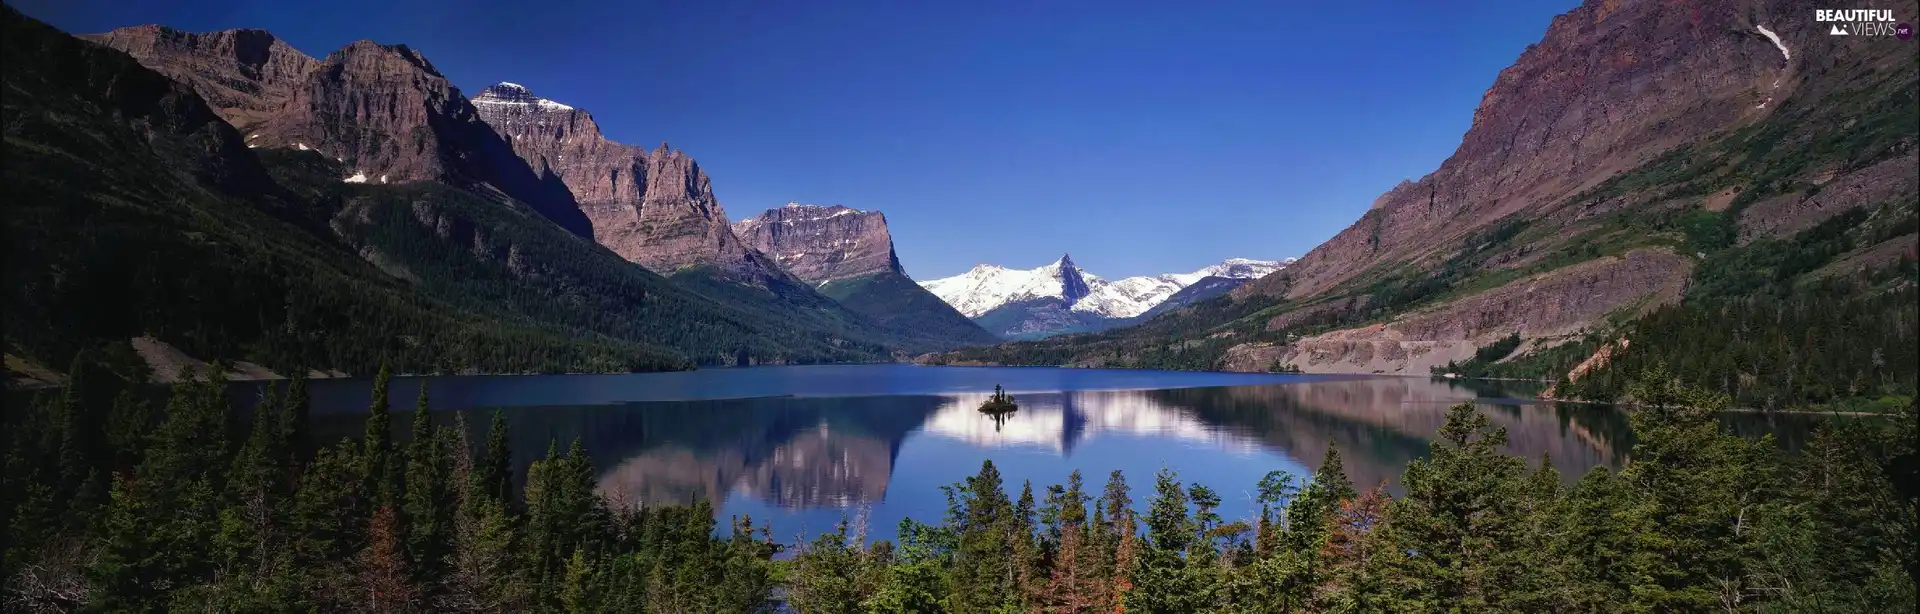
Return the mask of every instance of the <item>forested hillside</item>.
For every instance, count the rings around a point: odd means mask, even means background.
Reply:
[[[819,287],[819,292],[880,325],[889,328],[904,338],[916,340],[919,347],[946,348],[956,343],[985,344],[994,342],[996,338],[923,289],[913,280],[901,274],[888,271],[856,278],[830,281]]]
[[[892,337],[823,299],[789,313],[778,292],[784,288],[776,279],[763,289],[741,286],[725,295],[690,289],[646,270],[587,240],[573,236],[511,200],[492,198],[429,181],[389,186],[338,182],[339,166],[318,153],[280,149],[260,154],[276,178],[328,216],[324,221],[342,241],[392,275],[443,301],[506,320],[562,327],[574,336],[650,341],[679,351],[697,364],[733,364],[743,355],[751,362],[829,362],[885,359]]]
[[[370,373],[382,356],[406,371],[474,369],[493,372],[679,368],[686,359],[661,347],[602,338],[573,339],[549,326],[506,322],[451,308],[388,277],[306,224],[313,206],[275,184],[235,131],[213,114],[192,91],[136,64],[123,54],[69,37],[6,8],[4,19],[7,225],[6,293],[7,351],[47,365],[63,365],[83,349],[102,349],[119,364],[139,368],[126,341],[148,334],[196,356],[251,361],[286,373],[308,368]]]
[[[1504,72],[1489,92],[1461,149],[1433,176],[1394,188],[1347,230],[1291,267],[1223,297],[1160,315],[1131,329],[946,353],[933,362],[1073,365],[1254,371],[1296,367],[1306,371],[1522,377],[1563,380],[1593,373],[1587,384],[1563,386],[1561,394],[1601,400],[1620,398],[1625,376],[1664,363],[1685,381],[1731,395],[1744,407],[1772,407],[1850,397],[1915,394],[1915,249],[1920,242],[1915,210],[1920,204],[1920,74],[1906,49],[1891,39],[1827,40],[1823,33],[1785,34],[1791,58],[1754,32],[1760,16],[1725,2],[1699,8],[1691,26],[1648,5],[1587,4],[1556,21],[1542,47],[1529,50],[1509,73],[1543,72],[1607,48],[1565,47],[1569,36],[1598,36],[1597,46],[1672,28],[1687,29],[1686,54],[1663,46],[1642,62],[1609,67],[1618,80],[1707,78],[1685,72],[1705,54],[1727,52],[1727,71],[1759,70],[1764,78],[1741,107],[1745,76],[1650,112],[1716,113],[1667,132],[1698,137],[1631,141],[1644,157],[1559,158],[1519,155],[1510,148],[1557,148],[1556,141],[1497,143],[1503,129],[1527,134],[1541,128],[1497,113],[1523,112],[1588,135],[1635,120],[1515,104],[1514,99],[1538,94]],[[1499,181],[1485,196],[1448,191],[1502,174],[1538,178],[1537,189],[1491,201],[1519,189]],[[1619,83],[1587,81],[1588,99],[1549,96],[1554,106],[1624,94]],[[1565,171],[1593,177],[1575,186],[1542,169],[1576,162]],[[1522,343],[1489,360],[1474,356],[1516,334]],[[1474,163],[1508,170],[1460,174]]]
[[[353,173],[340,162],[309,148],[252,147],[187,85],[170,80],[114,50],[70,37],[7,8],[6,23],[8,243],[7,353],[42,366],[63,365],[83,349],[130,372],[144,368],[127,341],[149,336],[194,358],[255,363],[280,373],[314,370],[369,374],[378,355],[405,372],[526,372],[660,370],[703,364],[858,362],[949,347],[953,338],[877,323],[777,274],[759,286],[695,279],[676,284],[564,230],[539,213],[484,186],[459,187],[434,181],[342,181]]]

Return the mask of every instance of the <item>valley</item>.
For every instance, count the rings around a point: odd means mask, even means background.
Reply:
[[[1887,612],[1916,607],[1920,449],[1920,72],[1911,38],[1920,3],[1837,11],[1798,0],[1567,0],[1490,5],[1024,5],[535,5],[493,2],[211,7],[29,0],[0,7],[0,124],[5,124],[4,409],[0,423],[0,608],[8,612],[643,612],[672,613]],[[1357,11],[1390,18],[1359,45],[1345,22]]]
[[[1605,344],[1628,346],[1606,385],[1567,388],[1576,396],[1614,401],[1631,370],[1666,364],[1682,378],[1762,406],[1913,393],[1914,298],[1920,231],[1915,222],[1920,102],[1908,50],[1887,40],[1835,38],[1802,19],[1762,22],[1762,13],[1698,9],[1689,14],[1590,2],[1554,20],[1544,37],[1493,82],[1457,150],[1431,174],[1388,190],[1352,225],[1285,268],[1212,299],[1128,328],[956,351],[927,359],[933,364],[1030,364],[1252,371],[1442,375],[1511,334],[1522,344],[1473,373],[1558,380]],[[1676,319],[1704,323],[1727,311],[1797,312],[1809,328],[1754,324],[1774,342],[1721,328],[1711,345],[1745,358],[1708,367],[1694,344],[1670,343]],[[1846,373],[1844,387],[1795,384],[1797,392],[1762,391],[1766,359],[1790,338],[1804,348],[1794,356]],[[1657,87],[1660,95],[1626,94]]]

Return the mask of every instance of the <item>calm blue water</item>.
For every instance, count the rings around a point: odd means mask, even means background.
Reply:
[[[1031,479],[1037,496],[1077,468],[1096,494],[1112,470],[1122,470],[1143,506],[1155,472],[1164,467],[1221,492],[1228,519],[1251,515],[1250,490],[1270,469],[1305,475],[1315,471],[1329,445],[1339,446],[1350,477],[1361,487],[1394,483],[1407,462],[1423,456],[1449,405],[1473,399],[1509,433],[1511,451],[1535,460],[1547,453],[1570,481],[1592,466],[1617,464],[1631,441],[1624,416],[1612,408],[1528,403],[1512,399],[1532,392],[1476,384],[1478,389],[1421,378],[1244,374],[1069,369],[863,365],[721,369],[667,374],[396,378],[391,391],[395,411],[408,411],[421,383],[427,386],[437,422],[464,411],[478,441],[494,409],[508,418],[520,469],[555,442],[562,448],[578,437],[596,460],[600,492],[627,502],[687,503],[706,498],[726,517],[745,513],[786,539],[827,530],[843,517],[867,509],[870,536],[889,538],[902,517],[938,522],[947,504],[940,488],[976,473],[985,459],[998,465],[1015,497],[1022,482]],[[369,395],[365,379],[312,382],[317,431],[332,438],[357,436]],[[976,410],[997,383],[1016,394],[1021,410],[1000,423]]]

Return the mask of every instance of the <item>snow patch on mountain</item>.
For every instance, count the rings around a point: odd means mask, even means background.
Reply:
[[[1046,298],[1060,299],[1068,303],[1072,311],[1108,318],[1129,318],[1143,314],[1184,288],[1208,277],[1255,279],[1279,270],[1296,260],[1291,258],[1275,261],[1235,258],[1191,272],[1132,277],[1109,281],[1077,268],[1066,255],[1053,263],[1033,269],[1012,269],[990,264],[981,264],[961,275],[921,282],[922,286],[968,317],[978,317],[1007,304]]]
[[[551,100],[534,96],[529,89],[516,83],[502,82],[484,89],[479,95],[472,98],[471,102],[478,105],[528,105],[551,111],[572,111],[573,107]]]

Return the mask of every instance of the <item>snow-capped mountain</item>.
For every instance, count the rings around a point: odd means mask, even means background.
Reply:
[[[1235,258],[1191,272],[1131,277],[1110,281],[1077,268],[1068,255],[1043,267],[1021,270],[983,263],[958,276],[920,282],[923,287],[993,332],[1010,337],[1031,337],[1109,328],[1146,313],[1184,289],[1210,277],[1242,282],[1256,279],[1285,267],[1295,259],[1268,261]]]
[[[1074,265],[1067,254],[1058,261],[1035,269],[1016,270],[990,264],[981,264],[959,276],[921,282],[922,286],[970,318],[977,317],[1006,304],[1042,298],[1056,298],[1072,303],[1089,294],[1088,277]]]

